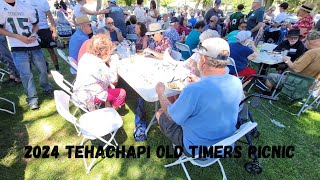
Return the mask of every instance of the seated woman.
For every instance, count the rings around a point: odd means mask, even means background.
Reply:
[[[178,30],[179,35],[181,36],[185,35],[183,36],[188,36],[188,35],[190,32],[191,31],[189,27],[188,26],[188,19],[184,17],[181,17],[180,20],[180,24],[177,30]]]
[[[126,30],[127,34],[136,34],[135,29],[135,25],[136,27],[137,20],[135,15],[131,15],[129,19],[129,23],[131,24],[127,25]]]
[[[149,30],[146,34],[146,35],[150,35],[154,40],[155,41],[154,48],[155,49],[147,48],[143,51],[146,53],[149,53],[153,55],[159,59],[163,59],[163,53],[164,53],[166,49],[170,48],[171,50],[172,46],[172,43],[169,38],[163,35],[162,33],[163,31],[160,23],[153,23],[149,25]]]
[[[144,26],[146,25],[140,22],[138,22],[135,27],[135,31],[138,37],[136,41],[136,50],[139,51],[143,50],[147,48],[149,44],[149,39],[146,34],[147,30],[146,26]]]
[[[236,36],[237,42],[238,43],[233,43],[229,44],[230,46],[230,57],[234,59],[237,71],[238,71],[239,76],[244,77],[242,76],[247,77],[257,73],[254,69],[248,67],[248,60],[252,60],[257,57],[258,53],[253,41],[252,42],[251,36],[251,32],[249,31],[239,31]],[[229,71],[230,69],[229,74],[231,74],[235,75],[236,74],[235,69],[233,66],[228,65]],[[250,48],[246,45],[250,44],[252,48]]]
[[[199,38],[201,34],[203,29],[205,26],[205,22],[203,21],[200,21],[196,22],[194,29],[190,32],[185,42],[185,44],[189,46],[192,55],[192,50],[196,48],[200,41]],[[190,54],[189,53],[184,51],[185,52],[181,52],[182,56],[184,59],[188,59],[190,56]]]
[[[76,96],[86,103],[86,105],[89,111],[95,110],[95,104],[106,102],[106,106],[110,106],[110,103],[113,108],[117,109],[125,104],[126,92],[124,89],[118,88],[111,88],[113,83],[117,78],[117,74],[114,69],[117,69],[110,62],[112,52],[115,48],[110,40],[110,36],[107,34],[99,34],[94,36],[90,42],[87,47],[86,53],[82,56],[81,60],[78,65],[77,75],[76,80],[74,86],[74,92]]]

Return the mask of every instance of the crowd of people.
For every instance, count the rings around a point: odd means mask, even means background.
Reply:
[[[48,80],[49,68],[41,48],[47,49],[54,65],[56,70],[60,70],[57,57],[54,48],[58,39],[70,36],[68,51],[69,57],[75,60],[78,66],[76,79],[74,83],[74,94],[81,98],[90,111],[95,110],[97,104],[106,103],[106,106],[117,109],[123,106],[127,95],[125,90],[118,86],[117,62],[120,57],[113,53],[117,45],[125,41],[129,35],[136,35],[135,45],[138,52],[148,53],[161,60],[165,51],[178,51],[177,42],[185,44],[189,47],[190,52],[182,52],[182,56],[185,61],[181,63],[193,73],[189,78],[190,83],[173,103],[164,93],[165,86],[161,82],[155,87],[162,108],[156,114],[161,129],[174,144],[186,147],[190,145],[211,145],[228,136],[234,132],[239,110],[239,104],[243,96],[241,81],[234,74],[237,69],[239,76],[249,76],[257,72],[248,66],[249,62],[258,56],[257,42],[261,41],[278,44],[274,51],[288,51],[281,64],[274,66],[278,71],[282,72],[286,69],[316,78],[320,78],[320,36],[319,27],[315,26],[311,13],[315,7],[312,3],[303,3],[298,11],[299,20],[294,25],[286,21],[289,4],[285,2],[278,7],[272,5],[266,12],[260,0],[253,0],[251,12],[246,16],[242,12],[245,7],[241,4],[237,6],[237,11],[226,20],[223,12],[220,8],[221,0],[216,0],[213,7],[204,16],[194,11],[189,12],[185,11],[178,15],[170,12],[161,16],[157,10],[157,5],[154,0],[150,1],[150,9],[148,13],[143,7],[143,0],[138,0],[132,15],[118,6],[116,0],[108,0],[108,7],[97,11],[92,11],[85,7],[86,0],[71,1],[68,5],[61,0],[55,4],[57,10],[55,20],[46,0],[5,0],[0,2],[0,57],[11,73],[9,81],[16,83],[22,82],[30,109],[38,109],[38,99],[31,69],[31,63],[35,66],[39,73],[39,82],[45,93],[50,95],[52,87]],[[279,80],[279,74],[269,74],[266,84],[271,90]],[[235,66],[228,66],[230,56],[235,62]],[[279,7],[280,14],[276,16],[272,13]],[[97,16],[94,23],[89,16]],[[9,52],[6,38],[11,48]],[[186,149],[185,154],[191,154]],[[214,99],[213,103],[207,99]]]

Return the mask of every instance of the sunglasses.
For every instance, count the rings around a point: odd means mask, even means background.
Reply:
[[[247,28],[247,26],[239,26],[242,28]]]
[[[210,22],[217,22],[214,20],[210,20]]]
[[[299,37],[288,37],[288,39],[295,40],[299,39]]]
[[[106,24],[113,25],[114,25],[114,22],[109,22]]]

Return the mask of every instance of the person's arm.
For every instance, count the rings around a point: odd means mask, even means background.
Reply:
[[[291,58],[287,56],[283,57],[283,62],[285,62],[292,71],[298,73],[305,69],[306,67],[310,65],[310,63],[315,59],[309,55],[311,54],[307,54],[307,53],[305,54],[298,59],[293,63],[291,60]]]
[[[153,11],[154,11],[154,15],[153,18],[158,18],[158,12],[155,8]]]
[[[51,26],[52,34],[53,39],[56,41],[58,37],[56,29],[56,25],[54,19],[50,10],[46,12],[46,14],[49,20]]]
[[[120,42],[120,44],[123,40],[124,39],[120,30],[114,26],[113,27],[115,28],[113,28],[117,35],[118,42]]]
[[[27,44],[28,44],[30,43],[28,37],[21,35],[12,33],[8,31],[3,28],[0,27],[0,34],[2,34],[2,35],[10,37],[15,38]]]
[[[263,22],[260,22],[252,29],[251,30],[252,33],[258,31],[261,27],[263,24]]]
[[[153,50],[149,48],[147,48],[143,51],[149,53],[153,55],[157,58],[159,59],[163,59],[163,54]]]
[[[106,13],[110,12],[106,9],[107,10],[103,10],[96,12],[98,11],[93,11],[86,8],[85,7],[81,7],[80,11],[85,13],[89,15],[97,15]]]

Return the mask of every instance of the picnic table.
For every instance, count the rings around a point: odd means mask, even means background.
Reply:
[[[189,70],[179,65],[179,61],[163,60],[147,57],[143,55],[135,55],[130,57],[119,60],[119,65],[118,74],[139,94],[145,101],[155,103],[155,112],[157,112],[159,108],[158,99],[159,101],[155,88],[158,82],[162,82],[166,84],[174,79],[179,79],[187,77],[190,73]],[[165,93],[166,96],[169,97],[180,94],[180,91],[170,89],[166,88]],[[146,136],[152,124],[156,123],[154,115],[149,124],[146,130]]]

